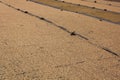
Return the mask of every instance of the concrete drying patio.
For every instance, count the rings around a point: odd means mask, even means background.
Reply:
[[[24,0],[0,0],[0,23],[1,21],[0,28],[0,80],[119,80],[120,76],[120,44],[120,38],[119,36],[120,32],[120,28],[119,24],[115,24],[110,22],[104,21],[100,21],[98,19],[81,14],[78,14],[67,11],[63,11],[51,7]]]

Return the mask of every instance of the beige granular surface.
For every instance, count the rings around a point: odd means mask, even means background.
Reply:
[[[4,3],[0,3],[0,23],[1,21],[0,28],[0,80],[119,80],[120,76],[120,58],[96,46],[89,43],[93,43],[96,44],[100,46],[104,46],[112,50],[118,54],[119,55],[120,50],[119,47],[120,40],[119,36],[120,32],[120,28],[119,25],[104,21],[102,21],[102,22],[97,19],[83,15],[64,11],[61,11],[50,7],[38,4],[31,2],[27,2],[24,0],[0,0],[3,1],[3,2],[13,6],[22,10],[24,10],[36,15],[39,16],[43,17],[53,22],[66,28],[70,31],[74,31],[82,35],[83,35],[89,39],[89,41],[84,40],[84,39],[77,36],[70,36],[70,34],[49,23],[29,15],[16,10],[3,4]]]
[[[77,32],[77,33],[81,34],[86,37],[89,38],[90,41],[92,41],[92,43],[105,47],[106,47],[114,51],[119,54],[120,50],[119,47],[120,47],[119,43],[120,45],[120,37],[116,37],[120,35],[120,29],[119,25],[111,23],[104,21],[99,21],[99,19],[97,19],[83,15],[73,13],[64,11],[59,11],[61,10],[56,9],[46,6],[38,4],[32,2],[20,1],[13,0],[13,1],[4,0],[5,2],[10,4],[16,7],[17,8],[19,8],[23,10],[26,10],[36,15],[41,16],[47,19],[52,21],[57,24],[63,26],[68,29],[68,30]],[[31,5],[33,6],[30,6]]]

